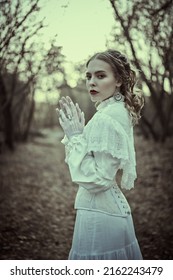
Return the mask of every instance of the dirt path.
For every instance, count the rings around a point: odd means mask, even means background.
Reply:
[[[70,177],[67,166],[64,162],[64,152],[63,145],[59,142],[62,137],[61,132],[56,129],[44,131],[45,137],[37,137],[33,138],[27,143],[18,145],[16,151],[12,154],[7,151],[0,156],[0,259],[67,259],[68,254],[71,244],[75,215],[73,207],[77,186],[71,183]],[[173,191],[172,187],[173,177],[172,167],[173,143],[173,139],[169,139],[165,144],[154,143],[152,140],[148,141],[137,135],[136,141],[138,176],[136,183],[136,188],[130,192],[124,192],[131,206],[137,235],[143,255],[145,259],[173,259],[173,225],[172,220],[173,208],[172,204],[173,198]]]

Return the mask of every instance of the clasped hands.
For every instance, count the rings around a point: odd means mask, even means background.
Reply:
[[[82,133],[85,125],[85,119],[84,114],[79,107],[79,106],[76,102],[76,106],[73,102],[69,96],[65,97],[62,97],[59,102],[60,106],[60,110],[59,108],[56,108],[56,110],[59,114],[59,122],[66,135],[69,139],[73,136]]]

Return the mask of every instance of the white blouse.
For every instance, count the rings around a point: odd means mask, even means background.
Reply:
[[[97,108],[97,111],[90,121],[86,125],[82,134],[74,135],[70,140],[65,136],[61,141],[65,146],[66,157],[64,161],[68,164],[71,177],[73,182],[77,183],[79,186],[75,202],[75,209],[83,209],[102,212],[112,215],[125,217],[130,214],[131,211],[126,199],[116,183],[115,177],[118,169],[122,169],[123,173],[121,181],[121,187],[123,188],[130,189],[134,187],[134,181],[136,178],[136,165],[133,134],[133,127],[131,123],[131,119],[123,101],[117,101],[113,97],[101,102]]]

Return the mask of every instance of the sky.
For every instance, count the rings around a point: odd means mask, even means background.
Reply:
[[[41,8],[39,18],[45,18],[44,23],[48,26],[42,30],[42,39],[44,44],[48,44],[50,40],[56,36],[57,45],[62,47],[62,52],[66,57],[67,65],[66,70],[67,76],[69,73],[69,83],[72,87],[76,87],[77,78],[74,73],[72,64],[82,63],[87,61],[89,57],[93,55],[96,52],[106,50],[106,40],[110,38],[110,34],[115,24],[114,13],[109,0],[40,0]],[[121,9],[125,11],[127,0],[122,0]],[[143,47],[142,52],[147,45],[142,38]]]
[[[43,38],[45,43],[49,41],[49,39],[57,35],[57,41],[59,45],[63,47],[63,53],[66,57],[67,60],[75,63],[86,60],[89,56],[98,51],[104,50],[106,48],[105,44],[106,40],[109,36],[114,22],[113,12],[110,4],[108,0],[41,0],[41,6],[40,17],[45,17],[45,24],[49,25],[44,29],[43,34]]]

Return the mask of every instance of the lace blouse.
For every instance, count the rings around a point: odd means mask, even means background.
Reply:
[[[115,179],[118,169],[122,169],[123,173],[121,181],[121,188],[130,189],[134,187],[134,181],[136,178],[136,165],[132,124],[131,119],[123,101],[117,101],[112,97],[98,104],[96,113],[84,128],[83,134],[75,135],[69,140],[66,136],[61,141],[65,146],[65,152],[66,154],[65,161],[68,165],[71,176],[73,182],[77,183],[79,186],[75,202],[75,209],[84,209],[103,212],[111,215],[126,216],[130,213],[130,208],[123,194],[119,188]]]

